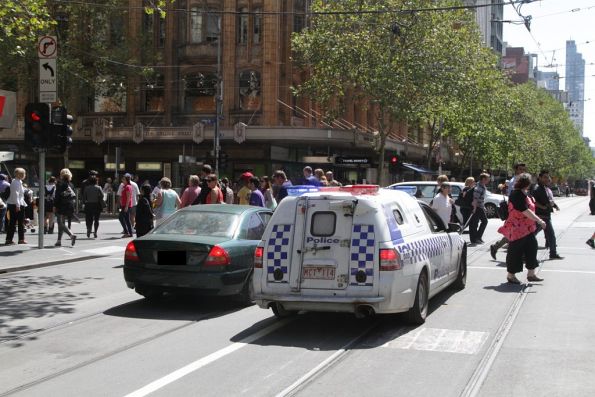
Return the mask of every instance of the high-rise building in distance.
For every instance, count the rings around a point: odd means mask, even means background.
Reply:
[[[565,78],[565,89],[568,93],[569,99],[569,104],[568,109],[570,116],[581,135],[583,135],[584,112],[585,62],[581,53],[577,52],[576,44],[574,40],[566,40],[566,55]]]

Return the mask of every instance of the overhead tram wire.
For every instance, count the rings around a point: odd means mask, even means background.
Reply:
[[[308,16],[327,15],[363,15],[370,14],[374,15],[389,14],[411,14],[425,12],[442,12],[462,10],[470,10],[501,5],[521,5],[527,2],[527,0],[503,0],[498,3],[492,3],[442,7],[435,7],[411,9],[395,9],[373,10],[345,11],[310,11],[303,13]],[[112,10],[144,10],[178,12],[207,14],[226,15],[293,15],[295,11],[237,11],[215,10],[211,9],[195,11],[180,8],[164,9],[154,6],[138,6],[134,7],[124,6],[117,6],[109,4],[89,2],[78,0],[50,0],[54,3],[68,5],[67,4],[103,8],[108,8]]]

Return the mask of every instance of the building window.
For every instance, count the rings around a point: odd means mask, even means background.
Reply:
[[[240,72],[239,79],[239,94],[240,102],[239,106],[241,110],[248,110],[255,111],[260,109],[261,99],[260,74],[259,72],[252,70]]]
[[[293,32],[301,32],[305,28],[306,2],[305,0],[295,0],[294,5],[294,9]]]
[[[94,95],[93,112],[126,112],[126,92],[125,77],[121,76],[108,76],[104,77],[97,77],[94,88]]]
[[[200,73],[187,74],[184,79],[185,85],[185,111],[188,112],[211,113],[215,113],[216,109],[215,100],[217,77],[211,73],[206,74]]]
[[[206,10],[201,7],[195,6],[191,8],[190,17],[190,39],[191,43],[216,42],[219,34],[219,27],[220,17],[217,10]]]
[[[238,44],[247,44],[248,39],[249,21],[249,16],[247,8],[242,8],[238,17]]]
[[[150,112],[164,112],[164,79],[163,75],[159,74],[154,77],[148,80],[145,86],[145,111]]]
[[[203,18],[202,9],[199,7],[192,7],[190,14],[190,41],[193,43],[199,43],[203,42]]]
[[[261,15],[262,9],[258,8],[254,10],[254,15],[253,36],[253,45],[258,45],[261,43],[262,25],[262,13]]]

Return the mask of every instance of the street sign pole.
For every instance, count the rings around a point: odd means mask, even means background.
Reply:
[[[44,185],[45,181],[45,157],[46,153],[44,148],[38,151],[39,157],[39,190],[38,197],[39,201],[38,210],[38,248],[43,250],[44,246],[44,238],[45,216],[45,189]]]

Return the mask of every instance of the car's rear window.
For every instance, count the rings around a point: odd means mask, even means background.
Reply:
[[[202,236],[225,237],[232,238],[236,229],[240,215],[225,213],[189,211],[181,211],[174,214],[161,225],[154,230],[153,234],[176,235],[193,235]]]

